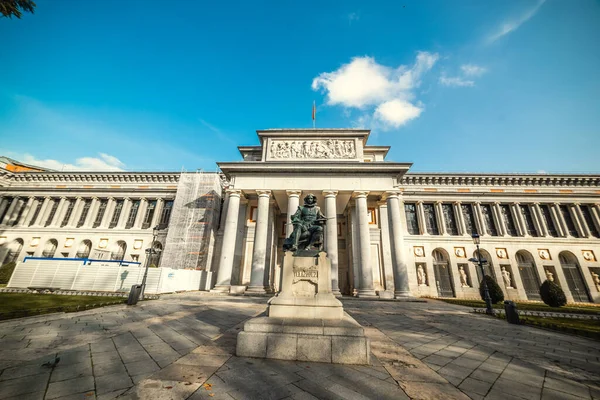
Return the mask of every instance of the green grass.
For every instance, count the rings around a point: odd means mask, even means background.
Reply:
[[[600,315],[600,306],[591,304],[589,306],[583,305],[569,305],[562,307],[550,307],[542,303],[537,304],[533,303],[525,303],[516,301],[517,307],[518,310],[531,311],[554,312],[566,313],[589,314]],[[481,300],[445,299],[436,299],[452,304],[460,305],[475,308],[485,308],[485,302]],[[504,303],[499,303],[492,306],[497,309],[504,309]]]
[[[592,338],[596,339],[600,339],[600,320],[589,320],[565,318],[552,317],[520,316],[520,320],[522,324],[535,326],[553,330]]]
[[[41,294],[19,293],[0,293],[0,320],[2,320],[57,312],[71,312],[84,310],[109,305],[126,303],[126,298],[118,297],[81,296],[65,295]]]

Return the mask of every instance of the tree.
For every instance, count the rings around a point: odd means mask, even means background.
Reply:
[[[488,289],[492,303],[495,304],[504,301],[504,295],[500,287],[492,277],[486,274],[484,278],[487,285]],[[479,288],[481,297],[485,302],[485,295],[483,285],[483,279],[480,283],[480,288]]]
[[[0,13],[5,17],[12,18],[13,15],[20,19],[22,15],[22,12],[27,12],[34,13],[34,9],[36,6],[35,2],[31,0],[0,0]]]
[[[16,262],[10,262],[0,267],[0,284],[7,284],[9,281],[16,266]]]
[[[543,282],[540,288],[540,295],[544,303],[551,307],[560,307],[566,305],[567,301],[563,289],[555,283],[548,280]]]

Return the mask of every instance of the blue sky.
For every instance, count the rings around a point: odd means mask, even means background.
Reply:
[[[392,145],[388,160],[414,163],[413,171],[447,172],[599,172],[600,126],[600,2],[592,0],[440,1],[358,1],[328,2],[308,1],[206,2],[37,0],[36,14],[17,19],[0,18],[0,154],[58,169],[189,170],[216,170],[215,162],[240,160],[236,145],[258,145],[255,129],[312,127],[311,106],[317,101],[317,127],[364,127],[372,129],[370,145]]]

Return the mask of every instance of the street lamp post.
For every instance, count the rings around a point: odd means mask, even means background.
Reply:
[[[484,268],[479,246],[480,242],[480,235],[476,233],[472,234],[473,241],[476,246],[477,250],[477,261],[480,268],[483,279],[484,298],[486,303],[486,314],[494,315],[494,311],[492,305],[492,301],[490,296],[488,287]]]
[[[154,249],[154,245],[159,229],[158,225],[153,228],[153,236],[152,241],[149,248],[146,249],[145,252],[147,254],[145,262],[145,270],[142,281],[140,295],[139,299],[143,301],[146,286],[146,282],[150,263],[151,255],[156,253],[156,250]]]

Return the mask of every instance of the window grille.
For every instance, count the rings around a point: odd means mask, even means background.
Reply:
[[[122,210],[124,204],[124,200],[121,199],[116,201],[115,207],[111,220],[109,224],[109,228],[114,228],[117,226]]]
[[[102,199],[100,202],[97,214],[95,220],[93,224],[93,228],[99,227],[102,221],[104,214],[105,214],[108,202],[108,199]]]
[[[77,225],[77,227],[81,227],[84,225],[86,218],[89,213],[91,205],[92,199],[86,199],[79,219]]]
[[[579,235],[579,234],[576,228],[570,212],[568,207],[565,205],[560,205],[559,207],[565,222],[568,231],[570,235],[578,239]]]
[[[66,212],[62,221],[60,225],[62,227],[66,226],[73,212],[75,201],[74,199],[69,199],[68,202],[68,206]]]
[[[493,217],[491,206],[491,205],[487,204],[483,204],[482,206],[481,204],[481,210],[483,217],[488,233],[492,236],[498,236],[498,232],[494,222]]]
[[[452,204],[442,204],[442,210],[444,217],[445,225],[447,232],[451,235],[458,235],[458,231],[456,219],[453,206]]]
[[[468,233],[472,235],[478,233],[477,228],[475,222],[472,204],[461,204],[461,208],[463,215],[465,223],[465,228],[467,232]]]
[[[538,237],[539,235],[535,227],[535,226],[531,212],[530,206],[528,205],[519,205],[522,215],[525,222],[527,232],[530,236],[534,237]]]
[[[423,205],[423,207],[427,232],[432,235],[439,235],[439,231],[437,223],[437,219],[436,217],[434,204],[428,203]]]
[[[128,229],[132,228],[135,222],[138,211],[140,204],[140,200],[136,200],[134,201],[133,201],[132,205],[127,221],[125,228]]]
[[[548,234],[553,237],[558,237],[558,233],[551,214],[551,209],[550,211],[549,205],[540,205],[540,210],[548,231]]]
[[[44,226],[47,227],[50,225],[56,213],[59,203],[59,199],[53,199],[53,204],[49,214],[45,222]]]
[[[405,210],[407,225],[408,232],[412,235],[416,235],[420,234],[418,221],[416,213],[416,203],[405,203]]]
[[[506,204],[501,204],[503,205],[500,205],[501,212],[507,229],[507,233],[511,236],[518,236],[517,231],[512,215],[510,208],[510,206]]]

